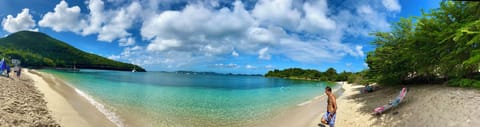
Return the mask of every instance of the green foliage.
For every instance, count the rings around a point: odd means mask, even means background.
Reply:
[[[471,2],[445,1],[440,3],[440,8],[431,10],[430,13],[422,13],[421,17],[403,18],[393,26],[391,32],[378,32],[373,34],[376,38],[373,43],[377,48],[372,52],[368,53],[366,61],[370,69],[366,75],[370,79],[382,84],[415,83],[434,83],[440,80],[445,80],[457,78],[461,79],[466,78],[471,79],[472,74],[478,71],[480,60],[480,2]],[[468,80],[451,80],[461,82],[464,84],[469,84]],[[411,21],[415,18],[415,22]]]
[[[264,77],[275,77],[293,79],[315,80],[324,81],[346,81],[350,78],[349,77],[353,75],[351,72],[345,72],[345,71],[339,74],[338,74],[334,68],[330,68],[325,71],[326,72],[321,72],[317,70],[307,69],[306,70],[298,68],[287,68],[289,69],[282,70],[278,70],[276,69],[272,71],[267,72]]]
[[[136,65],[124,63],[112,60],[93,54],[82,51],[67,44],[61,41],[55,39],[45,34],[37,32],[25,31],[19,31],[21,32],[14,33],[4,38],[0,38],[0,55],[8,59],[17,59],[21,60],[23,66],[31,67],[35,68],[46,67],[61,67],[70,68],[75,65],[78,68],[103,69],[116,70],[131,70],[135,67],[137,71],[145,71],[144,69]]]
[[[368,74],[367,76],[369,70],[363,70],[363,71],[351,74],[348,78],[347,82],[349,83],[362,84],[370,84],[374,82],[376,81],[372,80],[372,78],[369,78]]]
[[[467,87],[472,87],[480,89],[480,82],[479,80],[471,79],[459,78],[457,79],[453,79],[448,81],[448,85],[452,86]]]

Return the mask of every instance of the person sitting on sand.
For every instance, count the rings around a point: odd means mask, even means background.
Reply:
[[[11,71],[10,66],[7,65],[6,67],[7,73],[7,77],[9,77]]]
[[[335,120],[337,107],[336,102],[336,98],[332,93],[332,91],[330,87],[326,87],[325,89],[325,93],[327,96],[328,97],[327,102],[327,111],[325,115],[321,118],[321,122],[324,124],[328,124],[330,127],[334,127]]]
[[[17,78],[20,78],[21,72],[21,67],[18,67],[18,71],[17,69],[16,74]]]
[[[373,87],[369,84],[367,84],[364,88],[362,92],[364,93],[368,93],[373,92]]]

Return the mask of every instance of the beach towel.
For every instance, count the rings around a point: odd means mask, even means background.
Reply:
[[[407,88],[403,87],[399,94],[395,99],[395,100],[386,105],[381,106],[374,109],[373,114],[380,114],[387,110],[397,106],[399,106],[397,105],[403,101],[405,97],[407,92]]]
[[[0,62],[0,72],[4,73],[3,72],[5,69],[6,71],[6,64],[4,59],[3,58]]]

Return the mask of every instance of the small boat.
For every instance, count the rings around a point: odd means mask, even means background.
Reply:
[[[74,65],[71,71],[74,72],[79,72],[80,70],[81,69],[77,69],[75,65]]]
[[[135,66],[131,72],[136,72]]]

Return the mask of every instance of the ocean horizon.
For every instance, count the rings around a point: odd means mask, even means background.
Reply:
[[[262,76],[246,76],[206,74],[198,75],[182,73],[160,72],[151,72],[137,73],[118,71],[96,70],[82,70],[79,72],[69,72],[45,69],[40,71],[48,73],[60,78],[76,90],[78,94],[85,97],[112,122],[119,126],[243,126],[268,120],[274,116],[281,114],[282,112],[294,107],[299,106],[315,97],[322,95],[325,86],[333,84],[329,83],[314,81],[292,80],[276,78],[266,78]]]

